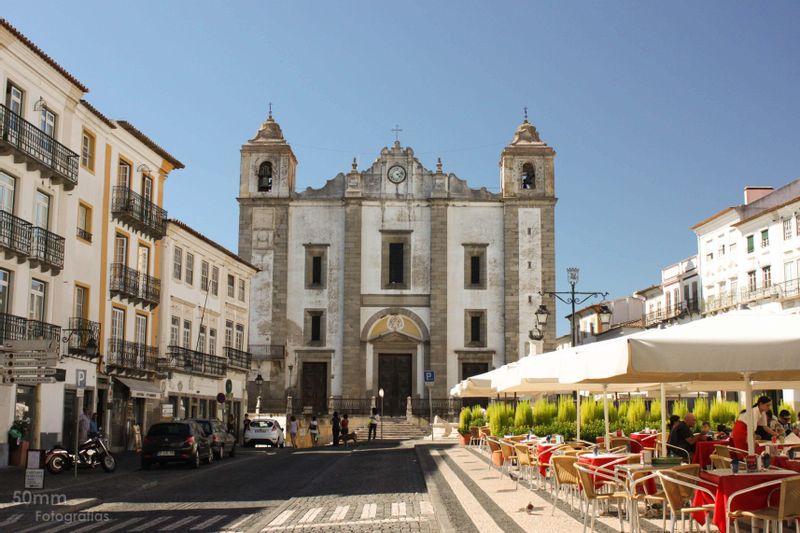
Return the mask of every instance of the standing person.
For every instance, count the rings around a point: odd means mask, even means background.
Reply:
[[[334,412],[331,422],[332,428],[332,437],[334,446],[338,446],[339,442],[340,426],[340,420],[338,412]]]
[[[291,443],[293,448],[297,448],[297,442],[296,440],[298,428],[298,423],[295,416],[293,414],[290,419],[289,426],[289,431]]]
[[[89,438],[94,438],[98,433],[97,413],[92,413],[90,421],[89,432],[88,434]]]
[[[344,438],[345,442],[345,447],[347,444],[347,437],[349,434],[349,421],[348,416],[345,412],[341,421],[340,435]]]
[[[235,419],[233,413],[229,413],[227,423],[227,429],[229,433],[233,434],[235,430]]]
[[[249,419],[249,415],[246,413],[244,417],[243,424],[243,431],[245,432],[249,429],[251,424],[251,420]]]
[[[733,441],[733,446],[740,449],[748,450],[748,432],[755,433],[768,439],[772,436],[770,432],[774,433],[767,425],[767,419],[766,412],[771,409],[771,399],[766,396],[760,396],[752,408],[741,411],[733,427],[731,436]],[[755,427],[752,427],[753,419],[755,419]]]
[[[372,408],[372,411],[369,417],[368,434],[368,441],[370,440],[377,439],[377,429],[379,418],[379,416],[377,412],[377,408]]]
[[[79,445],[86,441],[89,430],[91,424],[91,420],[88,415],[87,409],[83,409],[79,417],[78,430],[78,437]]]
[[[311,437],[312,447],[317,447],[319,429],[317,420],[316,416],[312,416],[312,418],[309,426],[309,430]]]

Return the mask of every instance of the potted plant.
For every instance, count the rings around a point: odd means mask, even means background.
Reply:
[[[459,416],[459,423],[458,430],[460,443],[465,446],[469,444],[470,440],[470,429],[472,418],[472,410],[468,406],[461,409]]]
[[[10,448],[9,464],[13,466],[24,466],[27,458],[27,453],[29,446],[29,442],[26,438],[29,430],[29,419],[25,418],[20,418],[15,420],[8,432]]]

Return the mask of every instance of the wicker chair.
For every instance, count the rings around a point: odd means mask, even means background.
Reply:
[[[710,458],[714,469],[723,469],[730,468],[731,462],[732,462],[731,458],[715,454],[711,454]]]
[[[480,428],[477,426],[470,426],[469,431],[470,429],[470,438],[469,445],[480,444]]]
[[[577,471],[574,467],[577,462],[577,456],[563,455],[551,457],[551,469],[553,472],[554,485],[553,496],[552,515],[554,515],[557,503],[561,496],[562,491],[566,491],[565,496],[569,496],[570,502],[577,493],[580,485]]]
[[[735,532],[739,533],[738,518],[751,518],[751,531],[755,530],[754,520],[762,520],[767,524],[777,522],[777,532],[782,533],[784,521],[791,520],[795,522],[796,530],[800,519],[800,476],[794,476],[764,483],[735,492],[728,497],[727,517],[735,519]],[[778,508],[770,507],[749,511],[731,511],[732,501],[739,495],[776,485],[776,490],[780,490]]]
[[[517,462],[519,470],[519,474],[517,478],[517,483],[519,483],[519,478],[524,476],[527,474],[529,481],[529,488],[532,488],[533,471],[535,467],[538,467],[538,463],[532,455],[528,446],[523,444],[515,444],[514,446],[517,458]]]
[[[501,471],[501,478],[504,471],[510,475],[511,468],[517,465],[517,457],[515,448],[513,443],[508,442],[508,441],[504,439],[498,441],[503,458],[503,465]]]
[[[590,469],[581,464],[575,463],[574,467],[577,472],[582,493],[586,502],[586,512],[584,513],[583,533],[587,532],[586,531],[590,507],[591,509],[591,531],[594,533],[597,513],[597,502],[617,503],[618,509],[618,514],[620,525],[620,531],[624,531],[624,527],[622,513],[623,504],[627,499],[627,493],[619,491],[604,493],[599,493],[595,487],[596,480],[605,481],[614,481],[614,477],[609,475],[603,468]]]
[[[671,470],[657,471],[670,509],[670,532],[674,533],[677,517],[681,517],[681,531],[685,531],[685,523],[686,515],[689,514],[690,526],[691,531],[693,520],[692,513],[704,513],[706,531],[710,533],[710,526],[709,513],[713,512],[715,505],[691,506],[688,502],[695,491],[705,492],[713,501],[716,497],[710,490],[698,484],[700,480],[693,476]]]

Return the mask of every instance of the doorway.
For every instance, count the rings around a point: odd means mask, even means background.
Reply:
[[[411,396],[412,390],[412,354],[380,354],[378,365],[378,386],[384,390],[383,411],[386,416],[405,416],[406,406],[407,397]]]
[[[303,362],[302,366],[301,385],[301,397],[304,410],[310,406],[313,414],[318,415],[327,412],[327,384],[328,380],[327,363],[323,362]]]

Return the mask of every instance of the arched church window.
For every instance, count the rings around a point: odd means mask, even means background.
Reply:
[[[273,168],[271,162],[266,161],[261,163],[259,167],[258,174],[258,192],[270,192],[272,188],[272,184]]]
[[[522,189],[535,189],[535,171],[534,167],[532,163],[524,163],[522,169]]]

